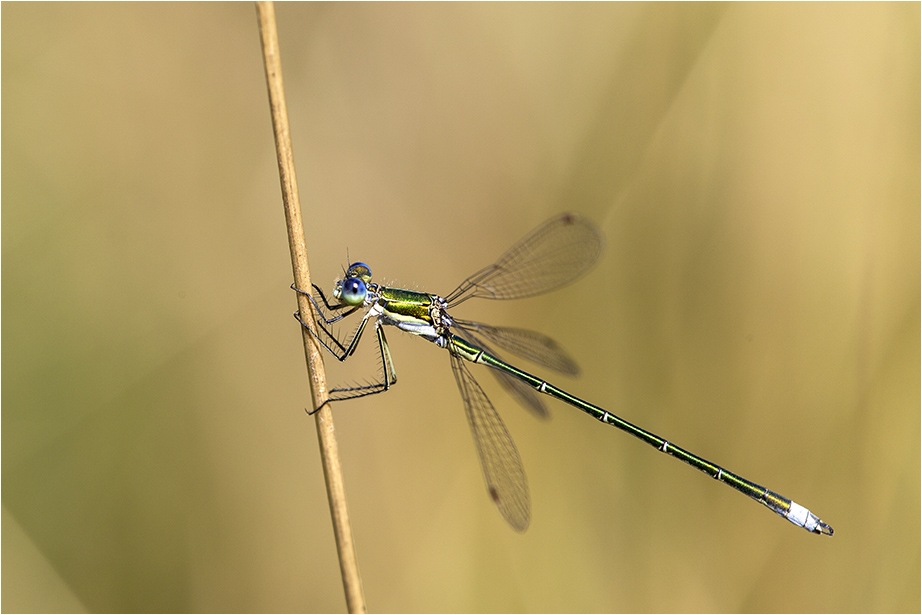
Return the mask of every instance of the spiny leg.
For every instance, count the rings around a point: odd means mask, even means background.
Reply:
[[[324,335],[322,336],[312,327],[301,318],[300,312],[295,312],[293,315],[304,328],[329,352],[340,361],[345,361],[355,348],[367,322],[367,315],[361,321],[353,334],[348,346],[344,345],[332,332],[323,325],[316,321],[317,329]],[[335,348],[330,345],[332,342]]]
[[[382,381],[354,387],[339,387],[331,389],[327,401],[340,401],[357,398],[384,392],[396,383],[397,379],[393,362],[382,324],[375,322],[375,330],[378,343],[381,363]]]
[[[302,319],[300,312],[295,312],[294,316],[304,328],[308,330],[318,342],[340,361],[344,361],[349,356],[354,353],[370,314],[368,310],[357,327],[348,343],[344,343],[327,326],[353,314],[360,309],[363,305],[351,306],[344,303],[331,305],[328,301],[320,288],[315,283],[313,286],[329,313],[348,308],[345,312],[328,317],[311,293],[298,289],[292,284],[291,288],[300,294],[307,296],[320,320],[313,320],[317,330]]]
[[[330,390],[328,398],[314,410],[306,412],[311,415],[317,412],[322,406],[334,401],[341,401],[358,398],[387,391],[397,380],[395,369],[382,325],[376,321],[375,329],[379,347],[381,366],[383,377],[382,381],[366,385],[351,387],[338,387]],[[346,353],[341,358],[331,350],[331,353],[341,361],[345,361],[351,353]],[[362,329],[367,320],[363,320]],[[362,335],[359,331],[357,336]],[[324,345],[330,351],[328,346]]]
[[[302,295],[306,296],[311,302],[319,317],[327,324],[332,324],[352,314],[363,306],[360,305],[354,306],[344,303],[330,304],[322,290],[318,285],[312,283],[312,286],[321,299],[326,309],[332,316],[328,318],[314,297],[311,293],[298,288],[292,283],[291,289]],[[332,313],[350,307],[352,308],[341,314],[334,314]]]
[[[296,287],[292,283],[291,288],[309,299],[316,315],[320,320],[314,319],[315,326],[320,331],[338,348],[338,352],[333,350],[328,343],[321,338],[301,317],[298,311],[295,316],[303,326],[307,329],[335,356],[341,361],[345,358],[346,347],[327,325],[335,323],[351,315],[360,309],[361,305],[353,306],[343,303],[331,305],[325,296],[321,288],[314,283],[312,286],[321,299],[327,311],[323,309],[312,294]],[[343,309],[347,310],[339,314],[333,313]]]

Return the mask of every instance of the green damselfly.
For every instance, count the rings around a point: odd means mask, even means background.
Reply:
[[[467,366],[468,362],[489,366],[501,385],[529,410],[542,417],[548,414],[539,392],[576,407],[605,424],[614,426],[749,496],[796,525],[816,534],[832,535],[834,529],[801,505],[727,470],[507,362],[492,349],[492,345],[559,372],[573,375],[579,371],[575,363],[553,340],[539,333],[518,328],[496,327],[450,317],[448,310],[471,298],[512,299],[528,297],[555,290],[578,279],[592,268],[602,251],[602,234],[591,222],[575,214],[565,213],[550,219],[514,245],[493,264],[476,272],[445,297],[373,283],[371,269],[363,262],[351,263],[342,279],[336,281],[332,295],[338,302],[330,304],[320,287],[313,285],[316,295],[294,288],[309,297],[319,319],[314,328],[295,313],[296,317],[327,350],[342,362],[353,355],[369,321],[373,321],[382,367],[381,382],[331,390],[327,403],[384,392],[396,383],[396,376],[383,325],[388,325],[419,336],[447,350],[478,453],[488,492],[507,522],[517,531],[525,531],[530,521],[530,504],[526,476],[517,450],[501,418]],[[359,311],[364,314],[348,341],[340,341],[329,326]]]

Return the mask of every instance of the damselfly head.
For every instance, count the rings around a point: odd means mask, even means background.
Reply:
[[[363,303],[367,294],[367,285],[373,276],[370,269],[365,263],[357,262],[349,266],[344,279],[336,281],[333,292],[335,298],[348,305],[357,306]]]
[[[355,262],[350,265],[346,272],[345,278],[357,278],[361,280],[367,285],[372,280],[372,273],[369,266],[362,262]]]

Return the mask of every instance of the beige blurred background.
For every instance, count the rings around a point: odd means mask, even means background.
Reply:
[[[488,500],[446,354],[421,340],[390,333],[400,384],[389,394],[334,407],[366,599],[372,611],[918,611],[920,607],[920,17],[919,4],[654,4],[285,4],[277,6],[282,54],[313,276],[327,288],[349,259],[369,262],[380,281],[444,294],[553,213],[571,209],[594,219],[607,235],[606,253],[592,275],[566,290],[514,303],[465,303],[458,316],[547,332],[580,358],[583,376],[552,381],[814,510],[837,530],[833,539],[809,535],[728,488],[563,404],[551,404],[552,421],[534,421],[480,369],[475,370],[518,443],[532,488],[532,525],[523,536],[510,530]],[[2,9],[2,572],[3,611],[340,611],[345,608],[322,477],[298,328],[253,4],[3,4]],[[370,378],[374,362],[329,366],[334,383]]]

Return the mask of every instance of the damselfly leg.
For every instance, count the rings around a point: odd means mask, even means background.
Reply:
[[[295,312],[294,316],[326,350],[342,363],[355,352],[369,319],[370,311],[365,314],[351,336],[349,342],[345,343],[341,340],[329,329],[329,325],[337,322],[359,310],[361,305],[353,306],[343,303],[331,305],[319,287],[313,285],[328,313],[324,312],[312,294],[292,286],[293,290],[308,297],[317,315],[323,322],[315,320],[316,330],[303,320],[299,312]],[[385,333],[380,322],[376,321],[374,325],[379,351],[381,381],[346,387],[337,387],[329,390],[329,396],[318,408],[307,413],[312,414],[329,401],[340,401],[362,397],[386,391],[396,382],[397,378]],[[341,310],[346,310],[340,314],[334,313]]]

